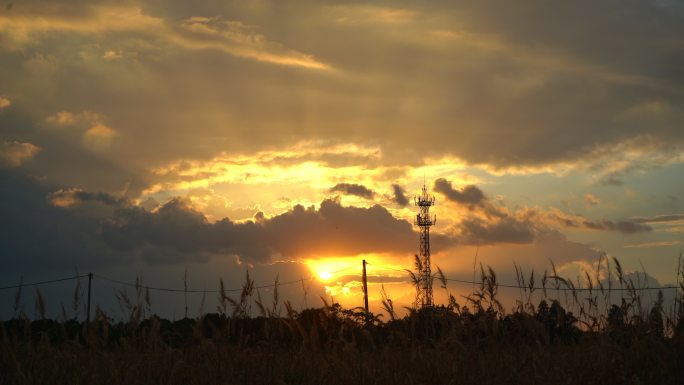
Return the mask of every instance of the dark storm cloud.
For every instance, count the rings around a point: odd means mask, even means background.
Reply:
[[[652,231],[652,227],[639,223],[632,221],[627,220],[617,221],[605,220],[605,219],[599,222],[591,221],[587,220],[582,223],[586,228],[596,230],[603,230],[618,231],[627,234],[631,234],[641,232],[647,232]]]
[[[353,195],[368,199],[373,199],[375,192],[362,185],[358,184],[346,183],[337,183],[334,187],[330,188],[329,192],[338,192],[349,195]]]
[[[461,234],[467,244],[489,244],[506,243],[521,244],[532,243],[535,239],[536,233],[534,225],[529,222],[516,220],[515,218],[508,217],[488,222],[475,219],[468,219],[463,221],[462,225]]]
[[[528,209],[524,211],[506,212],[500,209],[497,215],[474,216],[466,217],[456,229],[458,233],[455,237],[459,243],[483,245],[500,244],[527,244],[536,243],[549,237],[551,233],[565,239],[559,232],[558,225],[562,227],[583,227],[591,230],[612,231],[628,234],[633,234],[653,231],[650,226],[627,220],[619,221],[604,220],[598,221],[583,220],[579,222],[583,218],[579,217],[574,219],[562,218],[554,218],[551,222],[549,213]],[[491,206],[482,212],[493,213]]]
[[[169,249],[174,251],[175,258],[159,256],[147,260],[161,263],[176,263],[194,259],[193,256],[201,253],[238,255],[243,258],[262,262],[268,260],[272,252],[263,236],[263,228],[253,222],[235,223],[226,219],[211,224],[203,214],[190,208],[184,199],[173,199],[153,212],[137,207],[123,207],[116,212],[114,216],[102,223],[102,236],[109,246],[121,252],[136,254],[143,251],[143,257],[150,253],[159,254],[159,250]]]
[[[53,203],[59,206],[61,201],[68,206],[68,205],[79,202],[98,202],[110,205],[115,205],[125,203],[125,199],[123,198],[116,197],[110,194],[102,192],[91,192],[78,189],[61,189],[52,193],[48,196]]]
[[[611,231],[615,231],[627,234],[631,234],[643,232],[649,232],[654,229],[646,223],[651,223],[650,218],[637,218],[617,220],[603,219],[597,220],[589,219],[583,216],[579,215],[568,214],[556,209],[548,212],[538,211],[532,210],[530,213],[533,218],[537,218],[548,223],[556,224],[562,227],[573,228],[583,228],[592,230]]]
[[[50,111],[40,116],[32,116],[33,103],[28,104],[21,101],[15,108],[0,114],[0,168],[3,164],[2,159],[8,157],[17,158],[17,148],[22,149],[20,153],[21,166],[24,173],[49,178],[55,185],[75,187],[89,191],[102,191],[110,193],[118,193],[124,190],[131,196],[136,195],[147,186],[149,182],[143,170],[130,168],[127,163],[132,157],[128,156],[119,158],[111,157],[111,154],[93,151],[82,144],[81,132],[74,131],[71,127],[54,127],[45,125],[46,115],[53,115],[55,111]],[[14,145],[7,151],[2,144],[8,141]],[[0,48],[0,58],[3,53]]]
[[[264,262],[276,254],[291,258],[325,256],[353,255],[372,252],[409,253],[415,248],[415,234],[412,226],[407,221],[395,218],[379,204],[368,208],[346,207],[333,200],[323,200],[319,209],[297,205],[288,211],[270,218],[261,217],[256,223],[251,221],[236,223],[226,218],[214,223],[208,222],[204,215],[192,209],[182,199],[174,199],[152,213],[137,207],[130,207],[120,210],[112,219],[105,222],[102,229],[103,238],[113,247],[122,251],[132,251],[147,246],[169,247],[187,253],[206,252],[238,255],[242,258]],[[443,245],[450,240],[436,233],[435,240]]]
[[[392,186],[393,190],[393,201],[397,204],[401,206],[406,206],[410,203],[407,197],[406,198],[406,193],[405,189],[401,186],[397,184],[393,184]]]
[[[263,225],[268,238],[276,251],[289,256],[306,255],[352,255],[360,253],[384,252],[399,253],[412,253],[416,247],[416,235],[411,224],[403,219],[394,218],[386,209],[378,204],[368,208],[342,206],[333,200],[324,200],[318,210],[297,205],[290,211],[271,218]],[[449,238],[439,234],[434,234],[437,249],[452,242]]]
[[[451,201],[472,207],[477,206],[482,206],[486,200],[483,191],[476,186],[472,185],[466,186],[459,190],[453,188],[451,182],[443,178],[439,178],[434,183],[433,190],[441,194],[446,198]]]
[[[131,261],[133,256],[116,252],[110,248],[102,238],[99,231],[101,222],[107,218],[100,215],[107,213],[111,214],[111,210],[92,210],[86,213],[80,210],[69,210],[53,205],[49,197],[55,187],[46,183],[13,171],[0,171],[0,244],[0,255],[8,271],[23,272],[31,270],[49,270],[53,269],[68,270],[76,266],[83,268],[115,264],[125,264]],[[104,198],[109,202],[115,198]]]
[[[560,216],[557,212],[553,213],[537,212],[533,210],[530,212],[531,218],[537,218],[549,222],[555,223],[563,227],[574,228],[584,228],[592,230],[615,231],[627,234],[631,234],[643,232],[649,232],[654,229],[650,226],[643,223],[649,223],[638,219],[622,220],[611,220],[607,219],[597,220],[591,220],[581,216],[565,214]]]
[[[0,170],[0,214],[3,230],[0,234],[0,255],[12,267],[19,270],[124,265],[138,259],[157,264],[168,264],[207,260],[216,255],[236,255],[245,260],[265,262],[275,255],[290,258],[353,255],[364,253],[410,253],[414,251],[416,238],[412,225],[404,220],[396,218],[379,204],[368,208],[346,207],[334,200],[324,200],[318,209],[297,205],[287,212],[268,218],[262,216],[256,221],[234,222],[227,218],[211,223],[203,214],[190,207],[188,201],[178,198],[172,200],[152,211],[131,204],[122,198],[103,193],[95,193],[74,189],[60,189],[10,170]],[[449,238],[436,233],[434,237],[436,251],[454,241]]]
[[[641,217],[632,219],[636,222],[641,223],[654,223],[673,222],[684,221],[684,214],[667,214],[663,215],[659,215],[652,217],[643,218]]]

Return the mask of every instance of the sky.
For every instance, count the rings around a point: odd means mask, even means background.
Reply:
[[[472,280],[474,265],[493,266],[503,283],[515,282],[515,265],[540,274],[554,265],[562,276],[607,278],[599,261],[618,259],[626,272],[646,271],[652,285],[675,284],[678,258],[684,247],[684,2],[675,0],[585,1],[322,1],[212,0],[197,2],[152,0],[84,1],[17,0],[0,4],[0,277],[2,286],[72,276],[77,270],[131,283],[140,274],[149,285],[182,288],[186,269],[190,289],[215,290],[221,277],[228,288],[240,288],[247,270],[258,285],[302,279],[302,283],[281,287],[281,294],[297,306],[320,306],[319,295],[351,307],[362,305],[359,277],[362,259],[368,260],[371,309],[377,311],[382,285],[395,303],[408,306],[416,295],[405,274],[419,248],[413,200],[424,184],[436,199],[437,225],[431,230],[432,262],[449,277]],[[123,286],[95,278],[95,300],[110,313],[118,312],[114,295]],[[72,297],[73,282],[41,287],[53,311]],[[180,318],[185,298],[159,293],[155,305],[161,314]],[[1,317],[13,316],[14,292],[3,291]],[[27,289],[23,306],[31,313],[33,289]],[[451,291],[465,294],[469,287],[452,286]],[[213,311],[214,294],[205,303]],[[196,313],[198,298],[189,299]]]

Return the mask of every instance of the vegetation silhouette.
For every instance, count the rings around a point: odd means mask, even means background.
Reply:
[[[499,301],[497,277],[492,269],[480,266],[480,283],[461,305],[449,292],[448,281],[438,267],[436,279],[449,298],[447,304],[412,310],[400,318],[383,287],[382,302],[387,315],[368,313],[362,308],[346,309],[321,297],[323,306],[296,311],[288,301],[280,303],[277,278],[269,304],[258,294],[254,300],[254,283],[248,273],[238,298],[229,298],[220,282],[218,311],[172,322],[152,314],[149,294],[139,279],[134,297],[121,291],[118,301],[128,314],[126,321],[116,322],[97,307],[94,321],[87,325],[72,318],[59,321],[45,319],[43,298],[38,291],[35,320],[30,320],[22,310],[16,318],[0,323],[0,384],[88,383],[211,384],[412,384],[502,384],[558,383],[581,384],[680,384],[684,374],[684,316],[683,306],[684,267],[678,266],[678,296],[672,313],[664,311],[662,292],[651,306],[644,308],[639,288],[623,275],[619,262],[612,262],[619,285],[628,289],[618,303],[612,304],[609,292],[604,303],[597,298],[607,290],[567,290],[568,297],[580,310],[575,314],[557,298],[546,297],[534,305],[528,292],[535,289],[534,273],[528,279],[518,270],[519,287],[526,287],[512,311],[506,311]],[[558,277],[554,270],[552,275],[543,274],[542,289],[572,288],[574,284]],[[249,317],[251,304],[255,303],[259,316]],[[17,293],[15,308],[21,299],[21,288]],[[79,303],[78,286],[73,301]]]

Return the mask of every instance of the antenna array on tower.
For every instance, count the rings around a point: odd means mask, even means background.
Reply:
[[[436,216],[430,214],[429,210],[435,203],[435,197],[429,195],[425,183],[420,196],[415,197],[415,205],[419,207],[419,212],[416,216],[414,224],[420,227],[420,253],[418,256],[419,261],[418,265],[417,284],[416,307],[424,308],[433,306],[432,281],[430,255],[430,249],[429,230],[436,222]]]

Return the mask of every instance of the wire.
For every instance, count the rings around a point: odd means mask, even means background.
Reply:
[[[404,269],[399,269],[395,268],[385,265],[377,265],[373,263],[373,264],[366,262],[367,265],[375,266],[389,270],[391,270],[399,272],[406,274],[408,270]]]
[[[142,288],[156,291],[175,292],[200,293],[217,293],[219,290],[192,290],[178,289],[159,287],[150,286],[142,284],[137,284],[114,279],[98,274],[95,275],[95,277],[103,280],[131,287],[138,287]],[[242,289],[227,289],[226,291],[237,291]]]
[[[520,289],[537,290],[575,291],[602,291],[599,287],[590,288],[550,287],[533,287],[518,285],[497,283],[497,287]],[[603,291],[619,291],[658,290],[679,289],[675,286],[669,286],[667,287],[652,287],[630,288],[612,288],[608,289],[604,288]],[[480,284],[483,283],[471,280],[465,280],[449,278],[443,278],[447,281],[473,285]],[[408,269],[402,270],[385,265],[373,265],[386,269],[406,273],[409,271]],[[438,275],[432,275],[433,280]],[[367,266],[371,264],[367,262]]]
[[[576,288],[566,287],[562,288],[558,287],[534,287],[517,285],[505,284],[495,284],[499,287],[510,288],[523,289],[546,290],[575,291],[627,291],[650,290],[679,289],[675,286],[661,287],[651,287],[629,288],[610,288],[608,289],[604,288],[603,290],[599,287],[589,288]],[[446,281],[450,281],[459,283],[470,284],[480,284],[483,282],[477,282],[473,281],[445,278]]]
[[[131,287],[138,287],[155,291],[175,292],[194,293],[220,293],[222,290],[198,290],[158,287],[141,284],[137,284],[118,280],[110,278],[97,274],[94,276],[103,280]],[[254,289],[261,289],[279,286],[283,286],[308,281],[314,278],[313,275],[308,278],[302,278],[295,280],[265,285],[254,286]],[[229,289],[224,289],[223,292],[235,292],[242,291],[244,288],[233,288]]]
[[[36,286],[44,284],[53,283],[71,280],[88,277],[88,274],[83,275],[80,275],[72,277],[44,281],[28,283],[22,283],[18,285],[0,287],[0,290],[13,289],[20,288],[26,286]]]
[[[534,287],[518,285],[497,283],[497,287],[518,289],[539,290],[574,291],[629,291],[652,290],[676,290],[680,288],[676,286],[658,287],[625,288],[623,287],[617,288],[601,289],[600,287],[590,288],[552,287]],[[140,287],[146,289],[157,291],[172,292],[197,293],[219,293],[221,290],[196,290],[159,287],[133,283],[114,279],[98,274],[94,274],[94,277],[107,281],[131,287]],[[0,290],[17,289],[26,286],[35,286],[84,278],[88,277],[88,273],[71,277],[51,280],[28,283],[23,283],[16,285],[0,287]],[[254,286],[254,289],[262,289],[289,285],[313,280],[315,277],[315,273],[307,278],[302,278],[294,280],[264,285]],[[448,278],[444,277],[444,281],[473,285],[482,283],[477,281]],[[386,269],[405,273],[409,270],[400,270],[390,266],[371,264]],[[224,292],[238,292],[243,290],[243,288],[223,289]],[[351,269],[350,267],[331,272],[329,273],[332,275]],[[436,279],[436,274],[431,277]],[[371,265],[368,261],[366,265]],[[385,277],[388,278],[397,278],[395,277]]]
[[[160,287],[151,286],[143,284],[137,284],[114,279],[98,274],[93,275],[99,279],[131,287],[137,287],[157,291],[173,292],[194,293],[220,293],[220,290],[197,290]],[[307,278],[302,278],[294,280],[263,285],[254,286],[254,289],[260,289],[269,288],[277,286],[284,286],[309,281],[315,278],[314,273]],[[223,292],[238,292],[243,290],[243,288],[233,288],[229,289],[224,289]],[[350,267],[331,272],[330,274],[336,274],[350,269]]]

